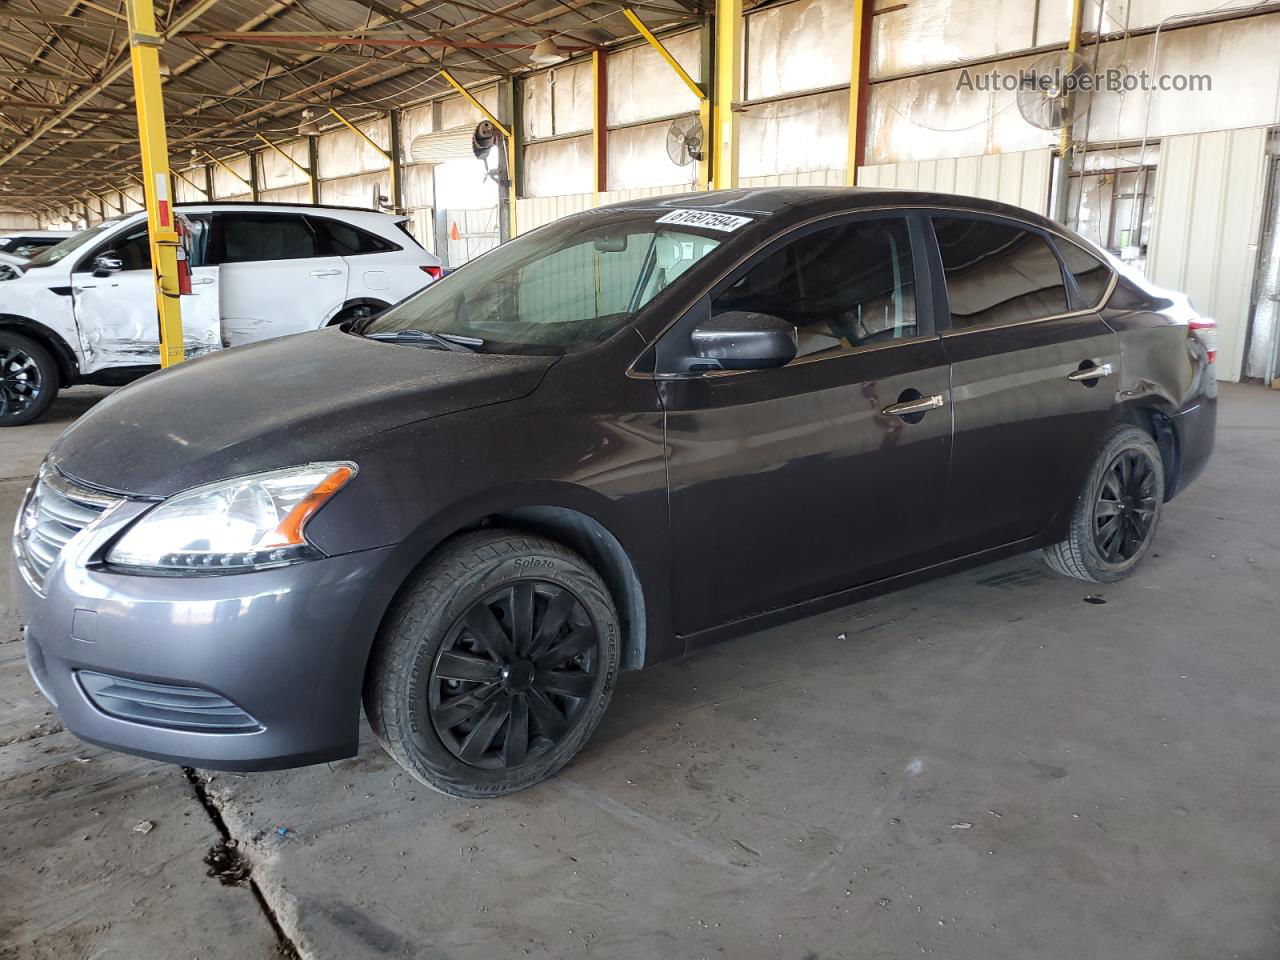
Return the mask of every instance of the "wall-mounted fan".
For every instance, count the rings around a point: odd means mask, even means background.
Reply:
[[[322,129],[322,124],[326,115],[317,113],[313,108],[307,107],[302,112],[301,117],[298,127],[298,133],[303,136],[315,135],[320,133]]]
[[[668,155],[672,162],[679,166],[684,166],[696,160],[700,161],[703,155],[704,131],[699,117],[691,115],[673,120],[668,128],[666,142]]]
[[[487,158],[491,150],[500,138],[500,134],[496,127],[487,119],[479,122],[474,130],[472,138],[472,150],[477,159],[485,160],[487,165]]]
[[[1048,130],[1057,130],[1081,117],[1088,111],[1092,96],[1092,89],[1081,89],[1081,79],[1090,73],[1090,65],[1077,53],[1060,51],[1043,56],[1025,71],[1016,94],[1018,108],[1023,118],[1033,126]]]

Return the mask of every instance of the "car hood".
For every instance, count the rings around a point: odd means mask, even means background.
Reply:
[[[97,404],[61,436],[50,451],[50,462],[79,481],[130,494],[160,497],[220,479],[320,460],[353,458],[372,436],[399,426],[481,406],[517,399],[532,392],[556,358],[454,352],[368,340],[334,328],[268,341],[202,357],[150,375]]]

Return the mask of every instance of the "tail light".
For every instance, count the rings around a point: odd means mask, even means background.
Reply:
[[[420,269],[434,280],[438,280],[442,275],[442,267],[435,265],[421,265]]]
[[[1201,343],[1206,350],[1208,363],[1213,364],[1216,360],[1216,343],[1217,339],[1216,320],[1200,318],[1190,321],[1189,326],[1189,335],[1195,336]]]

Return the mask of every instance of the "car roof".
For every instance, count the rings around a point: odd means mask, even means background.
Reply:
[[[283,202],[241,201],[190,201],[175,204],[175,209],[180,210],[198,211],[209,210],[215,211],[226,209],[270,212],[278,210],[287,212],[304,211],[334,211],[384,217],[404,218],[404,216],[374,209],[355,206]]]
[[[658,197],[646,197],[611,205],[612,208],[643,208],[654,209],[673,208],[710,210],[723,213],[766,216],[784,212],[799,214],[809,213],[818,214],[890,206],[943,208],[990,213],[1009,217],[1061,233],[1063,226],[1029,210],[985,198],[933,192],[864,187],[781,186],[777,187],[746,187],[723,190],[694,192]]]

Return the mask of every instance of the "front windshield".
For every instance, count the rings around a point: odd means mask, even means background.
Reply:
[[[622,328],[640,308],[720,244],[727,234],[699,227],[658,222],[668,211],[623,209],[567,219],[515,239],[500,246],[365,324],[359,332],[367,336],[392,336],[399,331],[419,331],[444,336],[479,339],[484,352],[559,354],[600,344]]]
[[[93,240],[102,236],[103,231],[116,226],[125,218],[118,217],[105,220],[94,226],[76,233],[52,246],[47,247],[35,254],[25,265],[25,269],[45,267],[55,264],[71,253]]]

